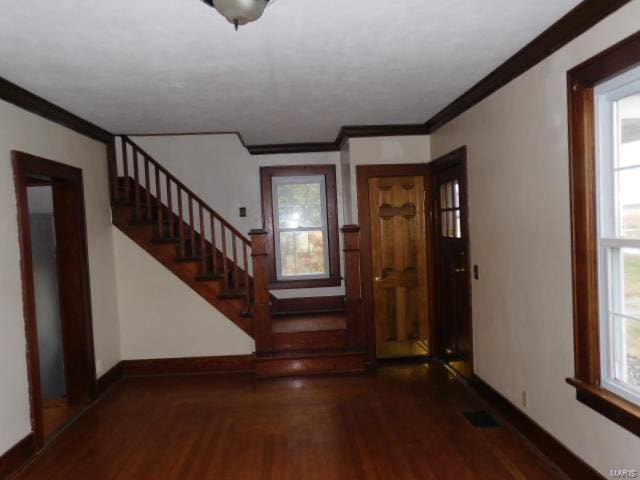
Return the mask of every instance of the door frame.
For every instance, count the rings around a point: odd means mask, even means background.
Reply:
[[[473,353],[474,349],[473,340],[472,289],[472,278],[470,252],[469,209],[468,175],[467,164],[467,146],[465,145],[454,150],[434,160],[429,164],[431,173],[431,181],[430,188],[434,195],[437,195],[436,188],[436,173],[458,165],[462,168],[460,195],[461,217],[461,227],[465,251],[468,296],[467,300],[468,308],[468,316],[467,320],[470,334],[470,360],[471,376],[473,376]],[[440,266],[441,253],[439,247],[439,242],[437,237],[439,229],[437,223],[439,221],[436,198],[432,197],[431,204],[433,259],[433,273],[435,281],[435,313],[437,321],[441,321],[441,286],[438,277]],[[439,331],[436,327],[434,334],[434,353],[440,357],[442,353],[442,346],[438,337]]]
[[[64,358],[66,368],[65,377],[69,399],[72,403],[87,404],[93,401],[96,395],[96,378],[89,275],[85,209],[82,170],[74,167],[18,151],[11,151],[17,202],[17,212],[25,329],[27,349],[26,353],[31,415],[31,424],[37,450],[45,443],[42,407],[42,398],[37,330],[34,277],[32,257],[27,187],[32,177],[51,179],[54,199],[54,216],[57,244],[75,245],[72,258],[62,259],[57,254],[57,262]],[[68,374],[70,360],[79,367],[72,374]]]
[[[369,193],[369,179],[375,177],[412,176],[423,176],[425,188],[428,196],[432,183],[430,169],[427,163],[414,163],[412,164],[396,164],[360,165],[356,166],[357,201],[358,205],[358,221],[360,225],[361,239],[361,266],[362,272],[361,279],[367,350],[368,361],[372,363],[376,363],[376,329],[373,304],[372,251]],[[432,350],[434,302],[434,277],[432,268],[427,268],[428,272],[427,291],[429,310],[428,314],[430,338],[429,343],[430,352]],[[433,236],[426,231],[426,249],[427,267],[432,263],[432,246]],[[432,212],[431,208],[425,208],[425,224],[427,230],[432,228],[431,221]]]

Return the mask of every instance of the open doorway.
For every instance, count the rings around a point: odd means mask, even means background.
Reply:
[[[81,170],[20,152],[12,152],[17,197],[24,309],[32,425],[37,447],[41,446],[80,412],[82,408],[93,400],[95,393],[95,373],[91,319],[85,216]]]

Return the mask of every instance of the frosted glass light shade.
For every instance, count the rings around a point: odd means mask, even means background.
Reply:
[[[243,25],[256,20],[261,17],[269,0],[214,0],[214,6],[218,12],[224,16],[230,23],[234,24]]]

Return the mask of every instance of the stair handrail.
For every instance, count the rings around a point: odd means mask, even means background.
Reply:
[[[121,135],[122,139],[144,156],[157,168],[161,171],[175,183],[180,186],[181,190],[192,197],[197,202],[203,205],[203,208],[207,209],[213,216],[230,230],[245,243],[250,247],[252,242],[232,225],[221,215],[207,204],[204,200],[187,187],[182,181],[169,171],[129,137],[125,135]]]
[[[198,259],[200,279],[221,279],[221,294],[242,299],[243,314],[250,314],[253,302],[252,280],[249,274],[251,250],[251,241],[240,232],[172,173],[126,135],[120,135],[121,158],[119,163],[115,138],[108,150],[109,172],[112,184],[111,195],[113,203],[129,202],[135,205],[135,222],[145,221],[142,214],[143,207],[147,222],[156,222],[156,236],[159,241],[178,241],[180,257],[186,260]],[[124,179],[123,193],[120,189],[120,170]],[[129,173],[130,166],[133,170],[133,178]],[[230,245],[231,255],[226,254]],[[133,155],[129,160],[129,149]],[[242,269],[239,261],[242,256]],[[174,205],[174,186],[176,191]],[[207,240],[207,229],[210,235]],[[216,230],[220,233],[219,239]]]

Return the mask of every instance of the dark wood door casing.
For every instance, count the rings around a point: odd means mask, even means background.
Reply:
[[[432,172],[432,197],[434,244],[437,299],[436,315],[438,320],[434,353],[441,358],[458,362],[463,374],[470,378],[473,374],[473,342],[471,304],[471,279],[470,246],[468,220],[468,197],[466,163],[466,147],[462,147],[433,161],[430,165]]]
[[[50,179],[53,191],[55,228],[56,232],[58,277],[65,370],[69,402],[73,404],[87,404],[95,398],[96,384],[88,261],[88,255],[82,173],[80,169],[18,151],[12,151],[12,158],[17,199],[18,223],[25,328],[32,428],[37,449],[44,444],[44,432],[42,414],[42,401],[35,301],[35,293],[27,192],[29,177]]]

